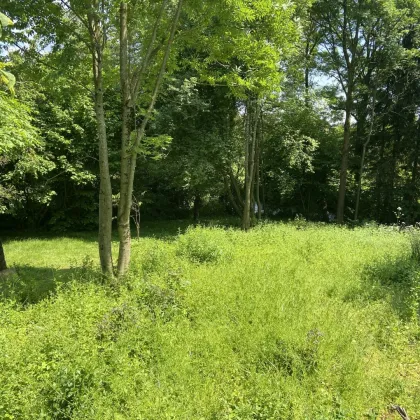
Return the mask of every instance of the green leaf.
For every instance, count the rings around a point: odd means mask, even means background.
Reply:
[[[0,22],[2,27],[13,25],[13,21],[5,15],[2,13],[0,13]]]
[[[2,70],[0,70],[0,84],[5,84],[8,88],[11,93],[14,94],[14,87],[16,82],[16,78],[15,77],[12,73]]]
[[[2,34],[2,28],[8,26],[13,25],[13,21],[5,15],[4,14],[0,12],[0,37]]]

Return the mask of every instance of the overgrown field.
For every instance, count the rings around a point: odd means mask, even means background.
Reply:
[[[417,320],[420,291],[420,267],[412,234],[377,227],[353,229],[297,223],[264,225],[248,233],[222,228],[190,228],[185,234],[143,238],[133,245],[134,270],[121,285],[102,285],[96,269],[96,247],[93,234],[70,238],[18,239],[6,241],[5,248],[10,265],[17,265],[18,276],[3,282],[0,306],[0,419],[148,419],[309,419],[385,419],[398,418],[391,408],[393,403],[405,407],[412,419],[420,419],[420,331]]]

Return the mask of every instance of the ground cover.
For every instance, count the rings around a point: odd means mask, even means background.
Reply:
[[[38,238],[10,238],[4,243],[9,263],[17,268],[17,275],[1,282],[2,298],[0,304],[0,418],[35,419],[361,419],[398,418],[391,408],[392,403],[404,406],[412,418],[420,418],[420,331],[418,325],[420,270],[415,251],[416,235],[391,228],[366,227],[353,229],[300,222],[289,224],[266,224],[247,233],[227,228],[186,228],[185,223],[171,222],[162,231],[153,224],[133,246],[133,270],[121,284],[103,285],[97,271],[95,234],[83,234]]]

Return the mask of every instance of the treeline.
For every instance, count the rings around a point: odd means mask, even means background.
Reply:
[[[407,224],[419,221],[420,205],[419,155],[420,149],[419,2],[390,0],[348,0],[231,2],[227,1],[197,2],[134,1],[127,3],[127,75],[121,73],[120,2],[30,0],[25,2],[2,1],[1,9],[15,24],[3,29],[0,68],[15,75],[14,97],[5,83],[0,95],[0,223],[2,228],[41,227],[58,230],[92,229],[98,226],[99,175],[97,93],[92,83],[92,58],[86,44],[95,52],[101,40],[102,89],[114,217],[121,197],[121,155],[137,154],[131,208],[134,213],[140,207],[142,218],[177,218],[227,214],[239,216],[245,229],[260,217],[292,218],[298,215],[311,220],[373,220],[386,223],[395,222],[398,206]],[[137,89],[127,91],[124,100],[124,76],[130,83],[136,78],[136,65],[145,72],[138,94],[140,99],[127,106],[126,123],[121,110]],[[177,6],[179,15],[165,66],[161,66]],[[90,23],[95,18],[103,39],[96,38],[82,26]],[[122,152],[121,136],[127,130],[126,150]],[[133,139],[144,124],[144,132],[138,144]],[[91,15],[88,7],[102,11],[104,15]],[[157,93],[155,83],[161,74],[163,79]],[[148,42],[151,56],[146,64]]]

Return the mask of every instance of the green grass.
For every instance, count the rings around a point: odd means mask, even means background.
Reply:
[[[231,229],[195,228],[178,237],[178,229],[185,230],[186,225],[173,222],[164,230],[145,229],[146,237],[133,243],[133,270],[122,285],[103,286],[97,273],[94,235],[82,234],[69,237],[10,239],[4,244],[9,264],[17,266],[19,276],[2,283],[3,299],[0,304],[0,418],[31,419],[309,419],[372,419],[399,418],[389,408],[393,404],[404,406],[412,419],[420,418],[420,332],[418,326],[418,310],[420,291],[420,265],[411,253],[412,237],[389,229],[367,228],[350,229],[302,223],[265,225],[246,233]]]

